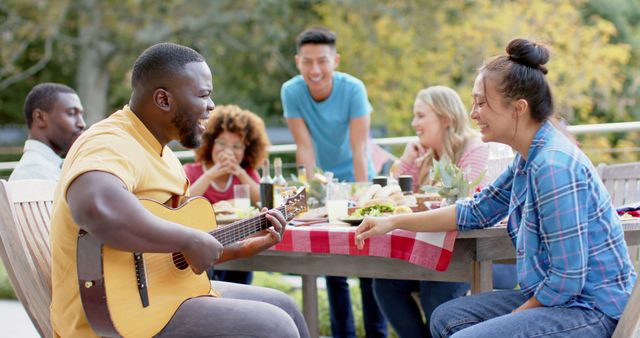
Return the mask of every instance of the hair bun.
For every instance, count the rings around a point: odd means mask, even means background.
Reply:
[[[505,52],[508,54],[510,60],[519,64],[534,68],[541,70],[545,74],[547,74],[547,69],[543,66],[548,62],[550,55],[550,51],[544,45],[525,39],[515,39],[509,42]]]

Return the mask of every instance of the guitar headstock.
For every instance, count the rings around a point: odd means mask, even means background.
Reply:
[[[296,191],[294,195],[286,197],[283,203],[283,205],[286,211],[285,216],[288,221],[293,218],[298,214],[302,212],[307,210],[307,196],[305,187],[299,187]]]

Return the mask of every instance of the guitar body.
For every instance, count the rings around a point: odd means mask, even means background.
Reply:
[[[100,245],[102,252],[102,264],[107,310],[117,334],[113,332],[96,332],[104,336],[150,337],[158,333],[165,326],[182,303],[189,298],[210,294],[211,285],[206,273],[195,275],[189,266],[178,268],[174,262],[173,253],[142,253],[149,304],[145,308],[142,301],[133,253],[116,250],[109,247]],[[209,201],[204,198],[194,198],[179,208],[172,209],[156,202],[145,200],[140,201],[148,211],[164,219],[209,232],[215,228],[215,215]],[[86,304],[83,296],[83,305],[89,318],[88,308],[98,307],[102,304]],[[82,293],[83,286],[81,283],[80,288]],[[80,280],[84,279],[79,275]]]
[[[86,231],[80,230],[77,243],[77,267],[80,296],[87,320],[97,335],[104,337],[152,337],[163,329],[183,302],[194,297],[208,295],[211,290],[211,285],[206,273],[196,275],[186,263],[181,253],[136,253],[117,250],[104,245],[96,238]],[[153,214],[163,219],[207,232],[214,237],[224,246],[229,245],[266,229],[271,226],[264,213],[217,228],[214,211],[209,201],[201,196],[191,199],[180,207],[174,209],[150,200],[140,200],[141,204]],[[306,208],[306,194],[304,188],[299,188],[296,195],[286,199],[284,204],[276,209],[284,215],[287,222]]]

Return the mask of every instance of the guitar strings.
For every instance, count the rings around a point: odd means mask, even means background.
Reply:
[[[215,238],[224,245],[223,241],[232,240],[225,243],[227,244],[246,238],[247,236],[269,227],[264,225],[270,224],[270,223],[263,214],[248,220],[241,220],[219,228],[209,233],[219,232]],[[287,216],[295,216],[295,212],[293,215],[289,215],[295,208],[289,205],[285,205],[276,209],[283,212],[286,220],[288,221]],[[156,253],[159,255],[150,257],[144,259],[151,264],[158,260],[165,260],[167,253]],[[180,257],[174,260],[172,259],[175,265],[181,265],[187,261],[181,253]],[[246,223],[248,227],[237,227],[241,223]],[[168,271],[174,267],[169,265]],[[238,230],[239,229],[249,229],[244,231]],[[230,234],[228,230],[234,230]],[[157,272],[162,270],[155,269],[156,273]],[[221,236],[222,240],[218,238]]]
[[[223,246],[243,239],[250,235],[258,232],[269,227],[270,222],[266,219],[265,214],[263,214],[248,220],[243,220],[232,223],[216,229],[208,233],[213,235],[215,233],[215,237]],[[296,215],[295,206],[291,205],[284,205],[275,209],[282,213],[286,221],[288,221]],[[158,255],[145,258],[148,264],[156,263],[156,261],[166,260],[166,254],[173,255],[173,253],[154,253]],[[180,254],[180,258],[173,260],[172,258],[173,263],[178,266],[186,263],[185,255]],[[168,264],[168,268],[164,269],[155,269],[152,271],[147,271],[147,275],[173,269],[176,268]],[[242,223],[245,223],[245,227],[237,226]],[[291,218],[287,219],[289,215]]]

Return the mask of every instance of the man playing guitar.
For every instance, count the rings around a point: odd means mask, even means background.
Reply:
[[[184,272],[176,268],[181,262],[190,276],[199,274],[215,264],[232,259],[249,257],[279,242],[284,232],[286,221],[281,212],[274,209],[263,213],[263,231],[259,228],[256,235],[226,245],[206,232],[166,219],[151,212],[143,206],[140,199],[168,202],[188,194],[189,183],[177,158],[166,144],[177,139],[184,147],[197,147],[204,129],[202,125],[215,105],[211,98],[213,88],[211,71],[201,55],[188,47],[167,43],[152,46],[140,55],[133,66],[132,79],[132,93],[129,104],[106,119],[94,125],[75,142],[65,160],[54,200],[51,241],[52,259],[52,293],[51,316],[55,336],[66,337],[119,336],[196,337],[213,336],[308,337],[309,333],[301,313],[293,301],[286,295],[276,290],[221,282],[214,284],[215,290],[208,285],[205,293],[179,301],[168,316],[144,315],[151,309],[182,290],[178,283],[174,288],[159,289],[160,281],[152,281],[161,271],[150,270],[155,264],[176,275]],[[125,253],[126,262],[135,262],[135,269],[122,261],[107,262],[102,266],[82,267],[78,260],[85,261],[79,243],[84,236],[91,236],[104,250],[98,256],[106,261],[110,252]],[[113,274],[113,267],[124,269],[110,277],[117,283],[119,276],[135,272],[133,287],[137,296],[119,300],[118,289],[109,289],[109,274]],[[105,311],[112,317],[105,320],[116,330],[95,332],[102,323],[91,320],[93,301],[101,302],[106,299]],[[96,300],[80,293],[100,289],[107,295]],[[158,253],[174,259],[158,265],[153,255]],[[83,279],[82,268],[89,269],[88,275],[99,275],[105,278]],[[159,329],[134,331],[155,324]]]

